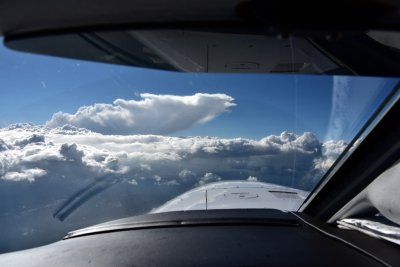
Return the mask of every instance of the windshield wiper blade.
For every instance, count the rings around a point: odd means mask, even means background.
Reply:
[[[53,217],[63,221],[80,206],[99,193],[107,189],[111,186],[116,183],[118,179],[114,178],[116,176],[106,175],[101,177],[96,179],[96,180],[85,187],[81,189],[73,195],[66,201],[62,205],[53,215]]]

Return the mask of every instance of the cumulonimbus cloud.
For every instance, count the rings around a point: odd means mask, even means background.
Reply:
[[[225,94],[216,94],[198,93],[188,96],[166,95],[159,95],[145,93],[140,94],[141,100],[131,100],[117,99],[111,104],[97,104],[80,107],[76,113],[72,114],[60,112],[55,113],[52,117],[45,125],[51,128],[55,128],[67,125],[88,129],[92,131],[104,134],[115,134],[119,135],[136,134],[168,134],[189,128],[195,125],[208,122],[235,105],[232,97]]]

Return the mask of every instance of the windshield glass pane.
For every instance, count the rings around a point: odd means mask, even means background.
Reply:
[[[268,190],[277,200],[275,208],[295,211],[399,81],[387,78],[282,74],[209,73],[187,73],[90,62],[16,52],[0,47],[0,224],[1,230],[0,253],[45,244],[62,238],[68,231],[110,220],[154,211],[168,201],[188,191],[213,182],[234,181],[248,181],[247,186],[273,185]],[[229,197],[223,193],[228,184],[220,184],[209,196],[226,197],[223,208],[232,208],[243,199],[259,198],[258,193],[244,193],[240,190]],[[259,208],[259,202],[250,202],[245,208]]]

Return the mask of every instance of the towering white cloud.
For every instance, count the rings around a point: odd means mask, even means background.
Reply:
[[[111,104],[96,104],[89,106],[80,107],[75,114],[70,114],[61,112],[55,113],[46,125],[51,128],[60,127],[66,125],[70,125],[91,130],[95,132],[106,134],[167,134],[186,129],[195,125],[207,122],[224,112],[228,111],[230,107],[235,106],[233,97],[223,94],[213,94],[199,93],[189,96],[163,95],[158,95],[145,93],[140,95],[141,100],[131,100],[117,99]]]
[[[328,171],[328,170],[339,156],[343,153],[347,145],[344,141],[335,141],[331,140],[322,144],[322,156],[314,160],[315,166],[316,169],[321,171],[324,172]]]

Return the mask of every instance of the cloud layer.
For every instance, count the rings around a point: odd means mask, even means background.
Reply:
[[[223,175],[223,179],[255,177],[262,181],[273,181],[283,184],[288,184],[285,179],[292,178],[294,172],[296,180],[294,187],[305,187],[307,177],[321,175],[316,172],[325,172],[347,145],[344,141],[328,141],[322,144],[314,134],[305,132],[301,135],[285,132],[278,136],[272,135],[256,140],[242,138],[226,139],[214,137],[174,137],[155,135],[105,135],[72,126],[52,128],[27,124],[15,124],[0,131],[0,179],[17,181],[26,180],[32,182],[45,176],[66,176],[70,173],[80,173],[94,177],[110,174],[117,174],[137,181],[146,180],[154,180],[160,184],[173,180],[178,184],[185,183],[197,184],[202,181],[215,181]],[[72,169],[59,168],[65,165],[73,165]]]
[[[342,141],[329,141],[322,144],[313,133],[296,134],[284,132],[279,135],[270,135],[258,140],[239,138],[226,139],[215,137],[173,137],[164,135],[210,121],[235,106],[233,97],[223,94],[199,94],[184,96],[142,94],[140,101],[118,99],[112,104],[97,104],[82,107],[74,114],[58,112],[43,126],[31,124],[14,124],[0,130],[0,227],[5,230],[0,241],[0,253],[42,245],[60,239],[69,231],[113,219],[146,213],[190,189],[208,183],[224,180],[243,180],[267,182],[310,190],[348,144]]]
[[[46,126],[53,128],[70,125],[91,130],[95,132],[106,134],[167,134],[186,129],[195,125],[207,122],[224,112],[228,111],[230,107],[235,106],[233,98],[225,94],[213,94],[199,93],[189,96],[163,95],[158,95],[145,93],[140,95],[141,100],[131,100],[117,99],[111,104],[96,104],[89,106],[80,107],[75,114],[70,114],[61,112],[55,113],[51,119],[47,122]]]
[[[53,128],[28,124],[16,124],[0,130],[0,227],[7,230],[4,243],[0,241],[0,252],[40,245],[59,239],[68,231],[112,219],[146,213],[178,195],[194,187],[214,181],[227,180],[243,180],[269,182],[308,190],[312,188],[347,145],[344,141],[329,141],[322,144],[313,133],[296,134],[284,132],[279,135],[270,135],[258,140],[240,138],[228,139],[213,137],[188,137],[184,138],[155,135],[105,135],[69,125]],[[91,198],[68,217],[68,223],[61,223],[52,216],[69,198],[84,188],[91,192],[102,192],[97,195],[93,193]],[[78,197],[75,207],[82,204]]]

